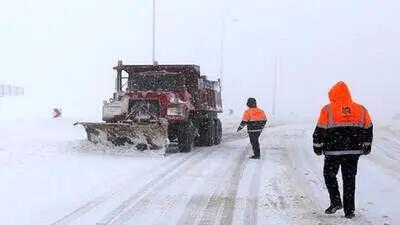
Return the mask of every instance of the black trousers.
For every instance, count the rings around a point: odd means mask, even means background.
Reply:
[[[254,154],[254,156],[260,157],[260,151],[259,138],[261,134],[261,132],[249,132],[248,135],[249,133],[250,143],[251,143]]]
[[[339,156],[325,156],[324,166],[324,170],[323,172],[326,186],[328,190],[330,198],[331,205],[339,205],[342,203],[341,201],[339,189],[336,175],[337,176],[340,166],[341,168],[342,177],[343,183],[343,205],[345,214],[353,213],[355,209],[355,188],[357,169],[359,155],[343,155]]]

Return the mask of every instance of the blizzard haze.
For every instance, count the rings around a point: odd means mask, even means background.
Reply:
[[[172,0],[157,2],[157,60],[161,63],[181,63],[200,64],[203,73],[214,79],[219,78],[221,37],[224,36],[224,48],[223,101],[225,110],[234,109],[236,114],[241,114],[247,97],[255,97],[266,111],[271,112],[274,63],[277,57],[279,76],[277,110],[277,116],[292,115],[314,119],[323,105],[328,101],[327,92],[336,81],[345,80],[352,90],[353,98],[367,107],[375,120],[390,119],[400,108],[397,102],[399,91],[400,25],[400,2],[395,0],[373,1],[336,1],[288,0],[274,1]],[[0,83],[25,86],[25,97],[0,98],[0,116],[41,117],[50,117],[52,107],[62,107],[65,117],[101,119],[102,100],[112,97],[115,73],[111,68],[121,59],[127,64],[151,63],[151,45],[152,1],[133,1],[119,0],[111,1],[43,0],[31,1],[23,0],[2,1],[0,9]]]

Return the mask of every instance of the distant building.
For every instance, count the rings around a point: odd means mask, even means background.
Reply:
[[[13,96],[24,95],[24,89],[25,88],[16,86],[10,85],[0,85],[0,97],[9,96]]]
[[[394,113],[393,119],[396,120],[400,120],[400,113],[396,113],[395,115]]]

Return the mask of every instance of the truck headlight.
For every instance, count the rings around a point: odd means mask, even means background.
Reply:
[[[185,116],[185,110],[183,106],[172,106],[174,107],[169,107],[167,110],[167,115],[170,116]]]

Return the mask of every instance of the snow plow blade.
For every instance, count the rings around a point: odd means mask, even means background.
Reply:
[[[81,124],[85,128],[87,135],[88,140],[93,143],[98,144],[98,143],[107,144],[111,143],[117,146],[121,146],[127,144],[135,146],[138,150],[145,150],[149,149],[154,150],[162,149],[167,147],[169,143],[168,134],[168,122],[163,120],[162,121],[143,123],[100,123],[78,122],[73,125]]]

